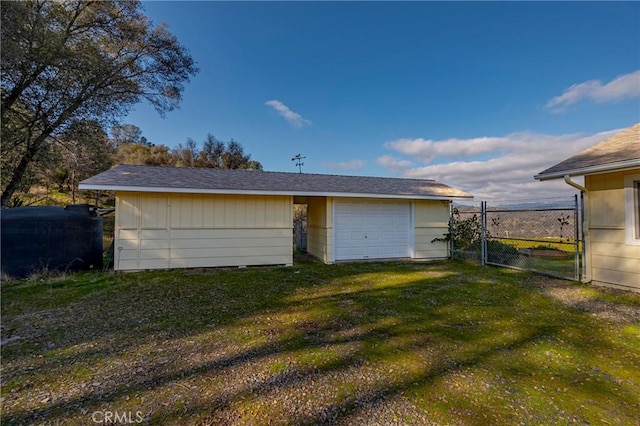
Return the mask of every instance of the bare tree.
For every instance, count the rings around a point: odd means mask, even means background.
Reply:
[[[73,123],[65,133],[56,142],[56,147],[61,153],[62,162],[58,167],[64,169],[66,177],[65,181],[71,193],[72,200],[75,204],[79,181],[108,169],[113,163],[114,151],[105,132],[100,124],[94,121],[81,121]]]

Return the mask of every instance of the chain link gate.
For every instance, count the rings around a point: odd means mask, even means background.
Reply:
[[[540,204],[534,207],[525,204],[502,207],[491,207],[484,201],[481,205],[481,257],[482,263],[542,273],[551,276],[579,281],[580,277],[581,242],[578,197],[574,196],[570,203],[557,202],[553,204],[545,205]]]
[[[536,272],[556,277],[575,280],[580,280],[582,252],[581,215],[577,195],[571,199],[561,200],[515,203],[497,206],[482,202],[480,206],[458,205],[453,206],[448,235],[439,241],[447,240],[452,244],[452,257],[478,261],[482,263]]]

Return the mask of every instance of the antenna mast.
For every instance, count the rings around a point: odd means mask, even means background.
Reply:
[[[292,161],[296,161],[295,165],[299,168],[299,173],[302,174],[301,167],[305,164],[301,161],[307,157],[304,157],[299,153],[290,160]]]

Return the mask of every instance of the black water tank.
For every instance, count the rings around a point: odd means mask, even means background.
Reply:
[[[12,277],[25,277],[44,270],[70,271],[102,269],[102,234],[103,226],[101,217],[97,216],[95,207],[85,204],[65,207],[24,207],[4,209],[0,212],[1,226],[1,268],[3,273]]]

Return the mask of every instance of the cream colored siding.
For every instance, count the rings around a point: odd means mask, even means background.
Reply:
[[[625,219],[624,176],[628,174],[638,174],[640,170],[592,175],[585,176],[585,185],[588,190],[589,227],[590,243],[588,250],[589,262],[592,278],[596,282],[640,290],[640,246],[627,244],[625,233]]]
[[[431,242],[436,238],[442,238],[448,231],[448,225],[450,210],[448,201],[422,200],[416,200],[414,203],[414,258],[418,259],[439,258],[444,258],[450,256],[447,242]]]
[[[307,231],[307,252],[311,254],[326,263],[328,263],[328,245],[326,244],[327,240],[327,229],[319,227],[308,226]]]
[[[591,227],[595,229],[624,229],[625,223],[625,214],[623,173],[613,173],[611,174],[602,174],[587,176],[585,179],[586,186],[589,192],[590,203]]]
[[[314,256],[326,263],[333,263],[334,259],[333,248],[332,205],[333,201],[331,197],[307,197],[307,251]]]
[[[116,206],[117,216],[116,227],[120,229],[137,229],[138,225],[139,213],[138,209],[137,196],[136,197],[116,198]]]
[[[292,198],[288,196],[265,196],[162,194],[118,192],[116,196],[116,269],[123,270],[194,267],[240,266],[270,264],[292,264]]]
[[[413,212],[414,231],[413,236],[413,257],[419,259],[445,258],[449,256],[448,244],[444,242],[431,243],[434,238],[444,237],[448,229],[449,211],[449,201],[415,200]],[[307,209],[307,252],[327,263],[335,262],[334,246],[333,205],[334,199],[330,197],[306,197]]]
[[[167,229],[168,197],[147,197],[141,196],[139,199],[139,209],[141,217],[141,229]]]
[[[293,196],[187,194],[149,193],[119,191],[116,195],[116,212],[115,269],[122,270],[286,264],[293,264],[292,237]],[[449,215],[449,201],[414,200],[411,216],[413,229],[408,242],[412,257],[419,259],[444,258],[448,256],[448,244],[432,240],[446,234]],[[307,252],[327,263],[334,263],[334,198],[307,196],[296,201],[307,203]]]
[[[127,197],[120,197],[116,196],[116,215],[114,235],[115,240],[114,247],[114,252],[115,260],[114,265],[116,270],[123,269],[136,269],[138,263],[140,243],[138,238],[139,230],[139,221],[140,217],[137,193]]]

